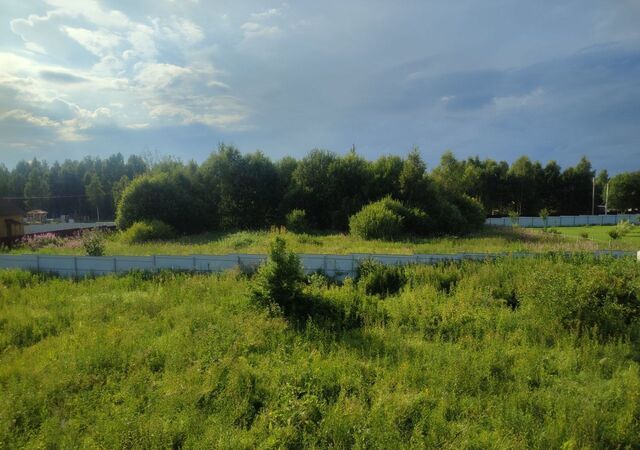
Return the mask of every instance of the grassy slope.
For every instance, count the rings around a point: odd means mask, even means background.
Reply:
[[[383,300],[369,297],[362,328],[334,332],[311,323],[300,329],[251,305],[248,295],[249,281],[230,273],[219,276],[166,275],[146,282],[135,276],[78,281],[59,280],[39,281],[25,274],[0,272],[0,434],[0,447],[103,447],[268,448],[272,447],[363,448],[439,447],[456,448],[607,448],[640,447],[640,356],[625,327],[613,328],[613,337],[599,339],[572,330],[560,321],[558,305],[574,305],[574,298],[584,300],[612,274],[635,284],[637,301],[640,267],[631,260],[592,265],[530,260],[466,265],[461,268],[423,267],[411,269],[409,289]],[[336,301],[364,296],[352,283],[341,287],[315,288],[317,294]],[[514,312],[504,301],[515,296],[520,304]]]
[[[289,248],[296,252],[305,253],[343,254],[348,253],[381,253],[402,254],[425,253],[490,252],[520,252],[524,251],[539,252],[554,250],[576,251],[609,248],[604,244],[585,240],[567,239],[559,236],[547,235],[532,230],[501,228],[487,228],[482,232],[471,236],[461,237],[424,238],[397,242],[369,241],[343,234],[310,235],[289,233],[283,234]],[[131,245],[121,242],[116,234],[109,239],[106,246],[106,255],[141,255],[164,254],[168,255],[250,253],[267,253],[270,244],[277,233],[266,231],[253,232],[213,233],[186,237],[174,240]],[[53,247],[40,249],[39,253],[79,255],[83,254],[82,248],[70,248]],[[28,249],[17,249],[12,253],[34,253]],[[627,248],[615,245],[613,248]]]

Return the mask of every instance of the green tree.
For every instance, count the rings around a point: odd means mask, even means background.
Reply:
[[[285,241],[278,236],[272,244],[267,262],[260,266],[252,281],[251,294],[253,300],[257,303],[275,309],[280,309],[287,316],[295,314],[301,310],[301,304],[304,300],[302,290],[304,275],[300,261],[296,254],[287,250]]]
[[[38,208],[46,208],[48,204],[48,200],[47,198],[50,194],[47,173],[47,166],[34,159],[31,164],[30,169],[24,189],[24,195],[27,207],[31,209]]]
[[[609,186],[609,207],[617,210],[624,211],[631,209],[636,209],[640,208],[640,171],[634,172],[627,172],[619,174],[611,178]]]
[[[85,187],[85,194],[90,205],[94,210],[98,210],[102,209],[105,215],[104,207],[105,203],[105,192],[103,188],[102,184],[98,175],[94,173],[87,174],[87,181]]]

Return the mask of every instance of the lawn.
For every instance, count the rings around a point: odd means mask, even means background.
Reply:
[[[552,228],[561,234],[575,240],[586,239],[582,236],[586,233],[588,239],[596,243],[600,246],[608,247],[610,244],[612,248],[618,248],[632,250],[640,250],[640,226],[634,226],[629,233],[617,240],[612,240],[608,233],[612,230],[616,229],[616,226],[581,226],[577,227],[558,227]]]
[[[281,236],[286,240],[289,248],[298,253],[346,254],[351,253],[377,253],[400,254],[430,253],[487,252],[497,253],[504,252],[588,251],[609,247],[607,243],[563,237],[551,234],[543,234],[535,230],[488,227],[481,232],[463,237],[441,237],[408,239],[394,242],[377,240],[366,240],[346,234],[297,234],[289,232],[271,231],[245,231],[225,233],[210,233],[183,237],[168,241],[157,241],[141,244],[125,244],[119,237],[119,233],[114,233],[106,241],[106,255],[180,255],[203,254],[256,253],[267,253],[274,237]],[[10,253],[41,253],[67,255],[80,255],[85,253],[78,240],[72,242],[68,240],[57,245],[48,245],[42,248],[33,249],[28,247],[14,249]],[[622,243],[616,243],[612,248],[628,248]]]
[[[271,313],[250,301],[251,279],[236,272],[214,275],[175,274],[111,276],[75,281],[4,271],[0,275],[0,448],[443,448],[640,448],[640,266],[633,259],[595,260],[585,257],[568,260],[547,257],[533,260],[511,260],[438,266],[414,266],[406,269],[404,287],[384,297],[368,293],[363,281],[332,285],[316,275],[304,289],[309,300],[333,306],[315,311],[306,321]]]

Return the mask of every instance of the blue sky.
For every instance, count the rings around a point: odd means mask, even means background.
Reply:
[[[353,145],[369,159],[387,153],[404,154],[416,144],[427,162],[433,168],[442,152],[450,148],[458,157],[475,156],[511,161],[523,153],[545,162],[553,158],[563,165],[574,164],[584,153],[597,168],[608,168],[612,173],[640,168],[640,2],[635,0],[523,1],[484,0],[383,2],[374,0],[262,2],[254,1],[156,0],[150,1],[64,0],[20,1],[0,0],[0,161],[12,167],[18,160],[36,158],[50,160],[148,151],[201,161],[222,141],[235,144],[243,151],[261,150],[276,160],[284,155],[302,156],[314,147],[344,152]]]

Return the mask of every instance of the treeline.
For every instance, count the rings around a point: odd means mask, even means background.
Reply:
[[[133,154],[125,161],[123,155],[119,153],[104,159],[87,157],[80,161],[67,160],[61,163],[56,162],[50,166],[47,162],[36,160],[19,162],[13,170],[9,171],[4,165],[0,163],[0,197],[16,198],[15,202],[26,209],[43,209],[49,212],[49,217],[58,217],[63,214],[78,217],[96,217],[99,211],[101,218],[114,218],[117,200],[125,186],[136,177],[148,172],[152,166],[148,159]]]
[[[512,163],[476,158],[458,160],[448,151],[430,173],[416,150],[406,157],[384,156],[372,161],[366,160],[353,151],[341,156],[331,152],[315,150],[299,160],[289,157],[274,162],[259,152],[243,154],[231,146],[222,146],[200,165],[193,162],[185,163],[172,159],[156,160],[147,156],[132,155],[126,160],[120,153],[105,159],[93,158],[51,164],[37,160],[19,162],[11,171],[0,163],[0,197],[15,197],[26,209],[39,208],[50,211],[50,217],[66,214],[95,217],[98,210],[102,218],[115,218],[117,204],[125,188],[140,175],[148,175],[145,183],[158,183],[162,177],[171,180],[172,188],[193,199],[195,209],[178,211],[181,216],[191,216],[194,222],[213,224],[219,228],[256,228],[283,223],[285,215],[294,208],[304,210],[311,227],[322,229],[346,229],[350,216],[367,204],[389,195],[411,207],[418,207],[426,211],[438,209],[437,199],[460,199],[465,194],[481,202],[487,215],[505,215],[513,211],[523,215],[537,215],[544,207],[552,214],[591,214],[593,181],[595,176],[595,194],[596,212],[602,212],[607,183],[609,187],[609,209],[626,210],[640,207],[640,172],[625,172],[609,179],[606,169],[597,173],[585,157],[572,167],[562,168],[553,160],[544,165],[525,156]]]

